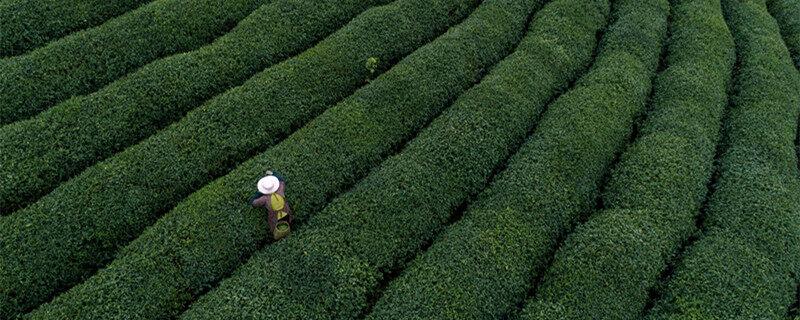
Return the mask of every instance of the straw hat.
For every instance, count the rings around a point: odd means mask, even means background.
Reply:
[[[271,194],[277,191],[280,187],[280,182],[278,178],[272,175],[261,178],[258,182],[257,187],[258,191],[263,194]]]

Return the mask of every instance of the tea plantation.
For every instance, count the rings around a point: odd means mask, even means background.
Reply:
[[[683,320],[800,319],[800,134],[800,0],[0,0],[0,320],[33,319],[611,319]],[[250,205],[258,182],[270,169],[280,173],[293,214],[290,236],[274,241],[268,222],[268,210]]]

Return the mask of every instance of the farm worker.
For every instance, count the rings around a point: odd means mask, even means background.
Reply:
[[[257,183],[257,192],[251,199],[251,205],[256,208],[261,207],[266,208],[268,212],[268,221],[270,233],[275,240],[281,239],[287,236],[291,231],[292,215],[289,205],[285,198],[286,181],[281,176],[270,171],[268,171],[266,176],[260,179]]]

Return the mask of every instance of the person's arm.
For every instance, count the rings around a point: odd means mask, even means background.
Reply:
[[[263,194],[259,192],[256,192],[250,199],[249,201],[252,206],[254,207],[258,207],[266,205],[265,200],[262,200]]]

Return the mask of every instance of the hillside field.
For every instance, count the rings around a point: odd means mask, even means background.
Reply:
[[[324,319],[713,320],[800,319],[800,0],[0,0],[0,320],[91,319]],[[266,209],[250,205],[263,176],[278,172],[293,216],[289,237],[273,240]]]

